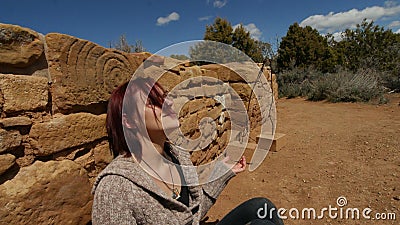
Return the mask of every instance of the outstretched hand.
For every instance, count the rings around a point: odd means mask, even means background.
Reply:
[[[231,168],[232,171],[237,174],[238,173],[243,172],[246,168],[246,160],[245,156],[242,156],[237,163],[233,165],[228,163],[227,163],[229,159],[229,156],[226,156],[222,161],[230,168]]]

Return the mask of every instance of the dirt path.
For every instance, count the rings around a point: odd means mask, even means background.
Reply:
[[[400,224],[400,95],[391,95],[389,104],[380,106],[360,103],[339,103],[311,102],[300,99],[280,99],[277,105],[278,119],[277,132],[287,134],[286,145],[277,152],[270,152],[260,167],[251,173],[247,171],[233,178],[209,213],[207,223],[211,224],[237,205],[246,200],[253,197],[263,196],[269,198],[278,206],[286,209],[297,208],[300,212],[304,208],[314,207],[319,215],[322,208],[331,206],[338,207],[336,201],[338,197],[342,196],[346,197],[348,203],[342,209],[357,208],[361,210],[367,207],[372,208],[371,217],[378,213],[396,213],[396,220],[377,221],[342,219],[331,219],[326,211],[323,219],[294,220],[290,219],[285,220],[285,224]],[[287,211],[286,216],[290,217]]]

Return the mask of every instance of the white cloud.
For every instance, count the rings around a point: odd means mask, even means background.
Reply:
[[[206,21],[212,18],[212,16],[206,16],[198,18],[199,21]]]
[[[398,30],[393,33],[400,34],[400,29],[398,29]]]
[[[354,28],[358,24],[365,18],[369,21],[373,20],[375,21],[381,19],[400,15],[400,5],[398,5],[393,1],[386,1],[384,7],[380,6],[376,6],[368,7],[362,10],[354,9],[348,10],[350,11],[336,13],[332,12],[326,15],[314,15],[307,18],[300,23],[300,26],[310,26],[314,28],[323,33],[327,32],[331,33],[349,28]]]
[[[179,20],[180,16],[178,13],[174,12],[173,12],[166,17],[159,17],[157,20],[157,25],[159,26],[167,24],[172,21],[176,21]]]
[[[333,37],[335,41],[341,41],[343,39],[342,34],[342,32],[340,31],[338,32],[336,32],[332,34]]]
[[[392,21],[388,26],[388,28],[392,28],[399,27],[400,25],[400,21]]]
[[[225,6],[226,5],[228,1],[226,0],[214,0],[213,5],[213,6],[217,8],[221,8]]]
[[[250,33],[250,35],[253,39],[258,40],[261,38],[262,34],[262,33],[256,26],[254,23],[250,23],[246,25],[243,25],[243,26],[245,29],[246,30]],[[233,29],[235,29],[241,24],[237,24],[233,26]]]

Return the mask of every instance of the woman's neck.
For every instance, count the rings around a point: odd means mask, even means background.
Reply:
[[[152,140],[146,139],[148,138],[143,138],[139,140],[141,148],[141,158],[135,158],[140,164],[143,161],[154,169],[158,170],[159,169],[163,166],[168,165],[167,162],[166,158],[167,154],[164,150],[166,139],[164,138],[160,138],[163,136],[158,136],[158,138],[153,138]]]

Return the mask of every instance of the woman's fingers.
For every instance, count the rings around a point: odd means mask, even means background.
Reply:
[[[241,161],[242,166],[243,170],[246,168],[246,164],[247,165],[245,156],[242,156]]]
[[[230,158],[228,157],[230,156],[225,156],[221,161],[230,168],[233,172],[238,173],[243,171],[246,169],[247,161],[246,163],[246,159],[243,155],[235,164],[232,164],[228,163]]]
[[[236,173],[243,172],[245,170],[246,166],[246,160],[244,156],[242,156],[238,162],[233,166],[232,171]]]

